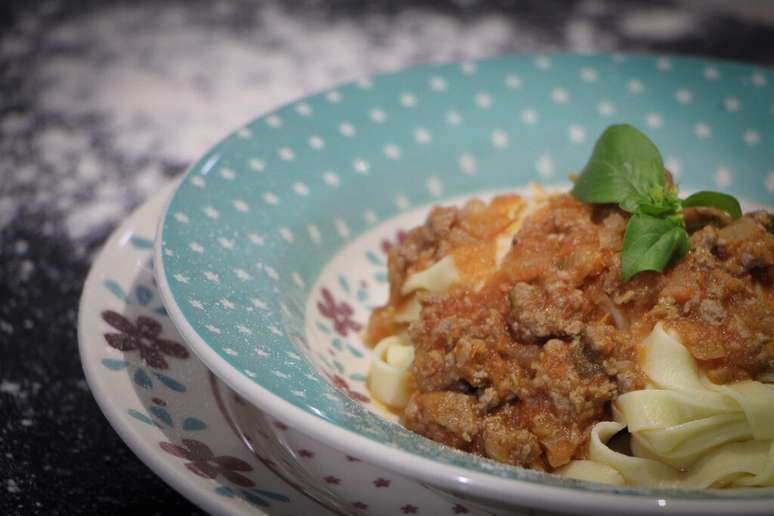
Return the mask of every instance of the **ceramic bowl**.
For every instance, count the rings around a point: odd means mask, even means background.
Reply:
[[[739,64],[685,58],[620,55],[511,57],[422,68],[368,79],[301,100],[260,118],[224,139],[194,164],[167,206],[155,247],[159,287],[172,320],[204,363],[245,399],[323,443],[495,509],[528,506],[552,510],[603,513],[666,511],[677,513],[769,512],[774,499],[772,491],[676,491],[615,487],[576,481],[504,465],[442,446],[403,429],[372,401],[364,385],[369,358],[359,336],[370,311],[387,297],[385,253],[407,228],[420,223],[432,204],[456,202],[470,196],[523,189],[532,180],[554,188],[567,188],[566,176],[584,165],[596,136],[609,124],[626,121],[646,131],[662,150],[666,163],[684,189],[722,188],[753,204],[771,205],[774,189],[774,73]]]

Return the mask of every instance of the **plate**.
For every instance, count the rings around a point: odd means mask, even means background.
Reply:
[[[599,511],[723,511],[744,501],[746,511],[768,511],[772,492],[669,491],[615,487],[579,482],[507,466],[447,448],[417,436],[379,415],[363,386],[367,352],[357,336],[369,309],[385,298],[383,247],[393,245],[401,230],[419,221],[430,205],[486,192],[516,189],[534,181],[561,188],[568,174],[584,165],[596,136],[610,123],[629,122],[645,130],[663,151],[667,165],[685,190],[719,187],[756,204],[771,204],[774,187],[774,119],[771,71],[733,63],[663,56],[605,55],[553,55],[513,57],[421,68],[351,84],[296,102],[249,124],[215,146],[191,169],[167,207],[156,249],[160,292],[178,329],[209,368],[247,400],[327,444],[344,451],[356,450],[367,460],[446,489],[461,491],[496,505],[523,504],[556,510]]]
[[[119,435],[143,462],[175,489],[208,512],[222,514],[273,515],[320,509],[282,481],[246,450],[238,436],[231,430],[219,410],[207,369],[192,354],[169,320],[156,290],[152,267],[152,248],[155,231],[163,206],[175,185],[169,186],[129,216],[110,237],[96,259],[87,279],[80,303],[78,335],[81,359],[88,383],[101,409]]]
[[[78,331],[81,358],[89,386],[110,423],[138,457],[171,486],[206,511],[215,514],[269,516],[304,514],[337,515],[346,514],[406,514],[413,510],[434,514],[465,514],[473,512],[457,501],[448,501],[415,482],[329,448],[284,423],[242,403],[240,412],[249,413],[252,422],[260,421],[264,430],[256,424],[250,424],[250,453],[237,426],[238,414],[229,408],[237,397],[194,356],[168,319],[155,286],[152,267],[152,242],[161,211],[174,186],[170,184],[124,221],[106,243],[90,271],[82,297]],[[137,347],[137,336],[143,336],[141,347]]]

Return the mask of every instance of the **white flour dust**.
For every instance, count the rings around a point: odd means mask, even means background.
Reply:
[[[491,55],[512,48],[531,51],[540,45],[539,35],[494,16],[484,16],[466,24],[444,15],[418,11],[405,13],[395,18],[376,16],[335,22],[301,20],[273,7],[259,8],[260,28],[242,35],[221,27],[197,25],[188,20],[179,6],[162,9],[151,25],[138,28],[138,18],[145,16],[132,8],[116,8],[88,18],[80,18],[56,30],[50,37],[61,44],[87,40],[100,49],[99,56],[110,56],[110,60],[63,57],[45,64],[42,72],[44,80],[53,79],[58,85],[46,92],[42,102],[47,109],[75,115],[96,111],[108,114],[118,147],[129,154],[152,153],[183,162],[190,161],[230,130],[248,121],[254,116],[307,93],[368,74],[399,69],[412,64]]]
[[[481,57],[508,52],[531,52],[556,50],[597,51],[614,47],[615,39],[588,21],[570,21],[556,32],[519,18],[486,13],[465,20],[446,14],[419,9],[405,10],[396,15],[370,14],[331,19],[305,14],[301,18],[273,5],[254,6],[249,13],[229,13],[239,3],[216,3],[200,18],[194,10],[177,4],[114,6],[66,20],[43,36],[33,28],[0,42],[0,56],[17,56],[42,37],[47,47],[81,49],[76,52],[55,52],[29,72],[43,87],[36,100],[41,112],[65,123],[45,125],[32,133],[35,160],[30,163],[5,163],[0,155],[0,167],[14,167],[13,180],[36,190],[26,208],[35,211],[52,206],[64,214],[64,230],[76,243],[104,224],[114,224],[131,206],[155,191],[169,173],[179,171],[224,135],[262,113],[301,96],[338,83],[422,63]],[[3,137],[21,133],[33,124],[28,117],[14,115],[5,119],[0,127]],[[8,224],[19,208],[12,197],[4,197],[0,184],[0,228]],[[249,19],[242,28],[226,21],[231,15]]]
[[[4,393],[8,394],[15,395],[19,392],[20,388],[19,384],[14,382],[10,382],[4,379],[0,384],[0,393]]]

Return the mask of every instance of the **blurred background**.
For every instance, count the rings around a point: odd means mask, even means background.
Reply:
[[[18,0],[0,3],[0,514],[199,514],[198,510],[165,485],[126,448],[98,409],[85,382],[78,357],[75,327],[79,295],[93,255],[119,221],[160,186],[179,173],[222,136],[260,114],[300,96],[343,82],[419,64],[510,53],[627,51],[697,55],[774,65],[774,3],[767,1],[706,1],[498,0],[415,1],[331,0],[282,1],[210,0],[151,2]]]

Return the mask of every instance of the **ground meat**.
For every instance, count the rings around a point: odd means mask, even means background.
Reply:
[[[766,211],[760,210],[756,210],[745,215],[750,218],[765,229],[766,229],[768,233],[774,234],[774,214]]]
[[[620,254],[628,215],[613,206],[588,206],[567,195],[554,196],[524,222],[498,272],[479,288],[453,288],[446,294],[423,294],[421,317],[407,329],[415,348],[413,371],[418,388],[403,415],[405,426],[434,440],[510,464],[552,470],[585,455],[590,429],[596,422],[610,418],[609,405],[619,394],[644,387],[645,379],[638,366],[638,344],[660,320],[679,333],[685,345],[711,380],[721,383],[751,378],[774,369],[774,217],[765,212],[753,212],[733,222],[715,210],[686,210],[687,224],[692,233],[689,255],[660,273],[643,271],[628,282],[622,280]],[[406,272],[424,259],[437,261],[454,241],[475,235],[476,229],[458,210],[435,209],[424,226],[411,232],[405,243],[391,254],[391,288],[400,288]]]
[[[481,424],[481,418],[477,411],[475,396],[454,392],[442,391],[440,392],[417,392],[411,398],[404,412],[404,423],[406,427],[429,438],[456,448],[467,450],[471,449],[480,432]]]
[[[561,283],[545,287],[533,285],[523,282],[518,282],[511,290],[509,294],[509,300],[511,304],[511,324],[515,337],[523,341],[538,339],[543,339],[553,336],[571,337],[579,335],[583,329],[582,319],[588,305],[581,290],[568,287]]]
[[[716,208],[704,207],[697,207],[693,208],[686,208],[684,211],[684,218],[687,230],[693,232],[708,226],[721,228],[727,225],[731,222],[731,217],[725,212]]]
[[[410,272],[421,269],[443,257],[450,244],[449,239],[461,240],[463,233],[457,232],[452,233],[458,218],[458,208],[436,207],[431,212],[425,224],[409,232],[402,245],[390,249],[388,261],[388,275],[391,286],[391,293],[400,293],[400,287]]]
[[[493,403],[497,403],[519,387],[522,376],[521,371],[513,370],[508,349],[514,346],[503,311],[492,308],[476,310],[472,315],[473,305],[467,302],[473,296],[462,293],[458,296],[438,296],[425,300],[422,319],[410,327],[409,334],[415,346],[415,377],[420,390],[433,391],[445,389],[461,379],[477,390],[493,386],[496,393]]]
[[[388,304],[375,310],[370,320],[366,335],[366,341],[373,346],[382,338],[405,330],[405,325],[395,321],[396,310],[407,300],[401,290],[402,285],[410,275],[425,269],[455,250],[467,249],[468,259],[473,263],[480,259],[479,246],[486,248],[491,237],[510,223],[513,214],[508,214],[513,205],[510,201],[517,200],[519,205],[523,207],[523,201],[517,196],[496,196],[489,205],[477,199],[472,199],[460,208],[452,207],[435,207],[428,216],[424,224],[411,230],[403,237],[400,245],[391,247],[388,254],[388,275],[390,287],[390,298]]]
[[[741,218],[719,231],[718,249],[717,256],[724,261],[723,268],[735,275],[742,275],[753,269],[771,267],[774,262],[774,236],[761,223],[757,222],[756,218],[747,216]]]
[[[546,469],[542,451],[538,437],[527,429],[519,405],[511,404],[489,415],[484,418],[477,444],[483,455],[505,463],[536,469]]]
[[[774,337],[774,237],[768,228],[773,217],[763,212],[753,212],[720,229],[706,227],[691,236],[692,248],[687,257],[666,272],[660,301],[643,318],[645,324],[651,324],[656,320],[663,320],[680,333],[683,342],[712,380],[721,383],[753,378],[762,373],[771,371],[774,366],[774,351],[768,344]]]

